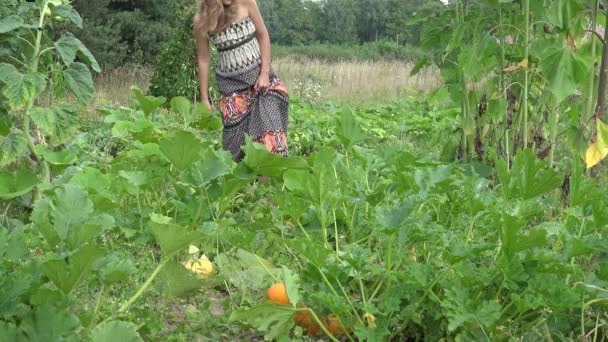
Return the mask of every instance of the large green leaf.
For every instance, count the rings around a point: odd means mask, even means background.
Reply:
[[[548,168],[546,162],[537,158],[532,150],[525,150],[518,153],[514,159],[512,167],[510,171],[505,163],[502,159],[497,162],[497,174],[500,181],[504,199],[510,199],[520,197],[523,199],[528,199],[536,197],[555,189],[560,186],[562,182],[562,178],[555,170]]]
[[[172,99],[170,103],[171,103],[171,109],[174,113],[182,115],[184,117],[185,121],[189,122],[190,121],[191,113],[191,102],[186,98],[182,96],[180,96]]]
[[[74,137],[78,130],[79,112],[72,105],[66,104],[59,104],[61,105],[56,105],[51,108],[34,108],[31,113],[32,120],[49,139],[49,141],[54,147],[62,144]]]
[[[70,184],[66,184],[63,188],[56,190],[56,197],[53,203],[53,210],[51,214],[56,232],[62,240],[66,239],[71,228],[81,224],[87,223],[90,219],[94,211],[93,204],[89,198],[88,193],[78,186]]]
[[[36,342],[62,341],[66,342],[77,341],[81,341],[78,333],[81,328],[80,320],[73,314],[68,311],[52,307],[48,305],[44,305],[39,307],[23,321],[19,327],[23,335],[23,341]]]
[[[37,72],[23,74],[12,65],[4,63],[0,63],[0,82],[4,83],[2,90],[3,95],[7,98],[12,109],[16,111],[23,109],[26,104],[30,101],[33,101],[37,96],[43,92],[46,86],[46,82],[43,75]]]
[[[64,240],[74,250],[87,243],[93,242],[96,237],[104,231],[112,228],[115,224],[114,218],[110,215],[97,213],[94,211],[93,204],[87,192],[80,187],[74,184],[66,184],[56,190],[54,195],[50,194],[35,203],[33,211],[30,218],[50,246],[55,246]]]
[[[78,55],[92,67],[94,71],[101,72],[100,66],[92,54],[81,41],[70,33],[64,33],[60,39],[55,42],[55,47],[61,56],[66,66],[70,66],[74,62],[77,55]]]
[[[74,226],[69,232],[67,239],[68,245],[71,249],[76,249],[88,243],[94,243],[95,239],[104,232],[104,231],[113,227],[115,223],[113,217],[108,215],[100,215],[100,216],[92,218],[90,223],[82,224]]]
[[[170,297],[182,297],[190,294],[199,289],[203,284],[202,279],[179,263],[173,261],[169,261],[164,266],[161,272],[160,277],[163,282],[163,288],[165,296]]]
[[[90,336],[91,342],[139,342],[143,340],[137,331],[137,326],[131,322],[117,321],[111,321],[107,322],[104,322],[95,327],[91,332]]]
[[[118,282],[126,280],[133,274],[137,273],[137,269],[133,261],[130,257],[126,257],[117,253],[113,253],[105,257],[98,266],[98,273],[102,281],[107,285],[111,285]]]
[[[194,182],[198,185],[205,185],[217,178],[230,173],[234,165],[230,154],[224,151],[215,151],[208,147],[205,151],[201,152],[201,159],[194,164],[191,170],[191,175]]]
[[[116,122],[112,128],[112,135],[116,137],[127,137],[131,135],[136,139],[144,144],[149,143],[156,143],[158,139],[155,133],[156,129],[153,122],[147,119],[140,119],[135,121],[120,121]]]
[[[290,302],[295,307],[297,303],[300,303],[300,295],[299,291],[300,285],[300,280],[299,276],[288,268],[283,265],[282,274],[282,279],[285,286],[287,295]]]
[[[445,290],[446,299],[442,301],[441,305],[444,310],[449,322],[448,327],[448,331],[453,331],[460,327],[467,326],[467,324],[480,325],[485,329],[492,327],[495,322],[500,318],[500,313],[501,305],[495,302],[494,300],[490,301],[477,300],[472,296],[462,287],[454,286]]]
[[[28,136],[21,131],[17,129],[13,129],[7,136],[0,136],[0,166],[4,166],[9,164],[15,161],[27,148],[28,140]]]
[[[66,259],[60,257],[54,256],[47,257],[47,260],[42,264],[43,270],[46,275],[63,293],[68,294],[81,283],[85,280],[85,275],[91,271],[96,262],[102,258],[104,254],[104,250],[98,246],[87,244],[71,255]]]
[[[182,171],[190,168],[196,160],[200,159],[199,153],[204,147],[200,141],[193,133],[185,131],[179,131],[173,137],[160,140],[160,148],[163,153],[175,167]]]
[[[572,24],[573,20],[578,14],[586,9],[585,5],[582,1],[578,0],[557,0],[553,1],[549,7],[544,9],[544,13],[546,14],[546,18],[547,22],[555,26],[564,30],[568,30]]]
[[[353,145],[358,143],[365,139],[366,134],[361,127],[351,110],[344,110],[341,117],[338,121],[337,129],[336,130],[336,134],[347,149]]]
[[[17,197],[29,192],[41,181],[32,173],[28,170],[20,170],[13,174],[5,171],[0,172],[0,199],[9,199]]]
[[[60,243],[62,239],[58,235],[53,226],[51,220],[52,204],[50,200],[46,198],[42,198],[34,203],[34,209],[30,216],[30,220],[35,224],[35,228],[40,232],[50,247],[53,247]]]
[[[8,33],[8,32],[12,31],[21,27],[24,23],[22,18],[16,15],[12,15],[7,17],[0,20],[0,34]]]
[[[499,234],[502,246],[501,251],[503,253],[509,258],[513,256],[518,250],[518,246],[519,240],[521,236],[520,232],[526,223],[526,221],[517,217],[512,216],[504,213],[500,213],[497,217],[500,221],[501,226],[500,227]]]
[[[1,322],[0,323],[0,335],[4,340],[2,341],[19,341],[20,334],[18,329],[13,323]]]
[[[288,336],[291,329],[294,325],[292,318],[295,311],[294,307],[267,302],[248,308],[244,308],[234,311],[230,316],[230,321],[240,321],[245,322],[259,330],[265,332],[265,339],[272,342],[281,336]]]
[[[307,169],[308,167],[307,161],[303,158],[299,157],[284,157],[268,152],[266,148],[262,145],[257,143],[252,143],[250,139],[243,149],[245,153],[244,161],[246,165],[259,175],[279,176],[284,172],[290,169]]]
[[[11,127],[9,124],[1,119],[0,120],[0,137],[2,137],[6,136],[10,133]]]
[[[64,72],[64,78],[69,89],[82,105],[86,105],[90,100],[93,95],[94,87],[94,83],[90,72],[86,65],[78,62],[76,63],[72,63]]]
[[[161,107],[165,103],[166,99],[163,97],[146,96],[139,87],[134,86],[130,88],[135,95],[136,99],[145,115],[148,116],[157,109]]]
[[[548,48],[541,56],[539,62],[539,66],[548,82],[548,89],[554,96],[555,103],[560,103],[569,96],[576,94],[578,86],[580,82],[586,82],[590,71],[589,66],[591,62],[573,52],[568,46],[559,48],[553,47]]]
[[[52,15],[67,19],[74,23],[77,27],[82,28],[83,22],[81,17],[77,11],[70,7],[64,5],[54,6],[53,4],[49,4],[51,11]]]
[[[217,115],[209,110],[204,104],[198,103],[192,109],[191,115],[191,119],[196,127],[208,131],[215,131],[220,130],[223,126],[222,119]]]
[[[165,257],[169,257],[179,251],[183,250],[192,244],[202,239],[205,235],[201,232],[195,230],[191,230],[175,224],[169,223],[165,224],[157,222],[150,222],[149,228],[156,238],[161,248],[162,252]]]
[[[91,193],[101,193],[105,192],[110,188],[111,184],[111,180],[109,175],[103,173],[97,169],[93,167],[85,167],[82,171],[73,177],[71,179],[69,183],[81,186],[84,189]]]
[[[332,251],[321,244],[313,241],[309,241],[304,239],[291,239],[284,242],[291,248],[298,253],[298,255],[306,259],[306,260],[320,269],[324,267],[327,262],[327,258],[332,254]]]
[[[37,154],[52,165],[70,165],[75,163],[77,159],[77,156],[69,150],[53,151],[49,150],[42,145],[37,145],[35,148]]]

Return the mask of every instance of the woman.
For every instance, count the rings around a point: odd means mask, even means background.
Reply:
[[[202,0],[199,11],[194,18],[194,25],[198,54],[201,100],[211,110],[215,109],[208,96],[208,86],[210,59],[209,40],[216,46],[218,53],[218,63],[215,71],[220,94],[219,104],[224,124],[223,137],[223,148],[231,152],[235,161],[241,161],[245,154],[240,149],[245,143],[245,134],[250,135],[256,142],[263,143],[269,151],[287,157],[287,147],[288,95],[285,85],[277,79],[270,66],[270,41],[268,33],[255,0]]]

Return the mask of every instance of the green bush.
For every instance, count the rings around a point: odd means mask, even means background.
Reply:
[[[74,0],[73,4],[84,20],[83,28],[68,28],[71,32],[85,43],[96,57],[104,69],[111,69],[129,63],[145,65],[151,65],[155,60],[161,48],[173,35],[176,18],[181,18],[178,14],[181,8],[187,5],[191,7],[197,2],[186,0],[137,0],[123,1],[101,0],[92,1],[86,0]]]
[[[368,43],[360,45],[342,45],[320,44],[301,46],[291,46],[273,45],[272,53],[274,57],[290,57],[298,59],[310,59],[334,62],[341,61],[374,61],[387,60],[414,61],[423,56],[423,52],[419,48],[406,45],[397,45],[396,43],[388,41],[377,41],[379,42]]]
[[[196,48],[192,28],[191,16],[185,16],[172,39],[170,39],[159,54],[153,67],[153,76],[150,82],[148,92],[154,96],[162,96],[168,98],[172,98],[178,96],[183,96],[192,100],[200,100],[198,72],[198,67],[196,63]],[[216,51],[212,48],[212,65],[209,77],[209,83],[210,101],[216,101],[219,97],[218,90],[213,70],[216,62]]]
[[[4,18],[15,13],[15,9],[17,8],[19,4],[19,0],[0,0],[0,18]]]

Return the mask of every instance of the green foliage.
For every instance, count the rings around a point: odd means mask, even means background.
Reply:
[[[149,89],[150,94],[170,98],[181,96],[186,98],[193,102],[200,99],[200,82],[198,76],[198,66],[196,62],[197,55],[192,24],[192,15],[187,15],[178,24],[173,37],[164,45],[155,62],[153,68],[153,76],[150,82]],[[219,99],[219,94],[215,78],[214,70],[216,61],[216,53],[215,48],[211,45],[212,55],[209,77],[209,95],[210,101],[214,102]]]
[[[366,43],[359,45],[339,45],[323,44],[291,45],[273,45],[272,50],[273,58],[288,58],[308,60],[317,60],[333,62],[348,61],[391,61],[395,60],[404,61],[414,61],[423,57],[424,53],[419,48],[409,45],[398,45],[394,42],[382,40],[382,41]]]
[[[0,198],[5,199],[9,199],[21,196],[26,193],[32,190],[35,186],[39,184],[39,179],[35,175],[30,172],[26,170],[19,170],[16,174],[12,174],[8,172],[0,172]]]
[[[361,0],[324,0],[320,1],[302,0],[266,0],[258,3],[271,37],[272,42],[282,45],[309,45],[313,43],[340,44],[357,44],[382,40],[417,45],[419,34],[424,24],[424,18],[438,14],[442,6],[440,1],[434,1],[414,0],[410,1],[388,0],[381,1]],[[410,19],[410,24],[406,26],[407,19]]]
[[[0,3],[0,18],[5,18],[15,13],[15,12],[19,5],[19,0],[1,0]]]
[[[502,163],[495,168],[439,160],[441,142],[461,124],[453,108],[440,108],[418,99],[367,108],[348,108],[333,104],[318,109],[291,98],[291,153],[302,155],[285,158],[268,153],[263,146],[248,141],[245,160],[237,165],[226,151],[221,151],[217,131],[200,128],[195,108],[184,98],[172,98],[170,111],[156,108],[146,115],[142,102],[150,100],[136,90],[132,108],[103,107],[100,111],[105,117],[94,130],[82,133],[85,142],[99,134],[114,134],[122,149],[95,153],[99,146],[72,140],[68,146],[79,158],[46,188],[29,218],[32,227],[25,240],[22,229],[0,230],[0,275],[19,274],[0,278],[0,329],[7,336],[47,333],[77,339],[107,340],[118,335],[133,341],[155,338],[157,329],[167,329],[166,338],[191,339],[202,336],[238,336],[255,328],[268,339],[293,339],[304,330],[294,324],[294,314],[305,312],[321,324],[336,315],[353,340],[395,340],[425,336],[429,339],[503,340],[513,336],[530,336],[545,331],[528,327],[544,321],[553,339],[581,332],[581,297],[586,302],[601,298],[606,279],[604,262],[594,262],[596,252],[608,251],[608,241],[602,237],[607,221],[603,208],[608,198],[578,172],[571,180],[571,203],[565,206],[558,196],[562,171],[551,170],[529,150],[518,153],[510,165]],[[202,252],[214,263],[214,273],[204,280],[181,265],[180,261],[198,259]],[[188,320],[205,322],[199,326],[185,325],[172,331],[165,322],[175,314],[157,309],[169,299]],[[279,305],[263,300],[264,289],[276,282],[283,282],[292,305]],[[589,332],[604,309],[589,306],[582,327]],[[52,328],[39,323],[36,314],[51,312],[58,318]],[[260,175],[271,175],[270,183],[262,187],[255,179]],[[94,296],[99,303],[78,303],[81,296]],[[216,310],[218,316],[206,316],[207,309]],[[571,166],[579,171],[584,167],[573,161]],[[35,244],[40,255],[29,254]],[[72,314],[83,318],[82,322],[71,320]],[[316,139],[302,139],[313,131]],[[215,291],[228,289],[230,295]]]
[[[4,85],[2,93],[9,103],[11,109],[15,111],[23,110],[27,103],[30,102],[42,93],[47,85],[43,74],[36,72],[22,73],[12,65],[3,63],[0,66],[0,82],[4,83]]]
[[[0,44],[0,50],[5,50],[13,57],[0,64],[0,108],[2,113],[7,113],[8,123],[3,123],[4,128],[0,138],[0,165],[14,164],[28,148],[33,160],[41,163],[41,182],[48,183],[51,177],[47,160],[59,164],[66,163],[70,153],[56,154],[43,148],[48,140],[52,146],[61,145],[73,137],[77,128],[78,109],[74,105],[62,104],[51,109],[33,107],[47,87],[54,93],[65,88],[82,105],[87,105],[93,94],[93,80],[88,65],[95,71],[100,71],[99,65],[88,49],[76,38],[67,32],[54,42],[49,27],[52,23],[68,21],[80,27],[83,23],[78,13],[61,1],[42,0],[34,4],[23,3],[13,15],[0,19],[0,30],[4,34]],[[32,123],[41,130],[36,142],[30,135]],[[38,27],[27,24],[31,21],[37,22]],[[43,145],[36,148],[36,144]]]
[[[422,34],[422,47],[432,58],[422,57],[413,73],[432,62],[439,66],[448,93],[455,104],[460,107],[461,131],[458,153],[461,158],[472,160],[475,156],[479,161],[503,159],[508,163],[519,150],[534,149],[541,158],[548,158],[549,166],[556,166],[556,152],[560,147],[559,131],[568,130],[579,139],[578,146],[571,145],[574,158],[593,159],[598,160],[604,158],[590,153],[594,159],[584,155],[582,145],[592,133],[583,128],[594,113],[597,87],[596,64],[600,61],[601,51],[595,36],[586,31],[591,22],[599,23],[596,11],[586,11],[587,2],[571,1],[531,2],[529,7],[510,1],[451,1],[439,18],[427,16]],[[482,87],[473,85],[483,79],[488,83]],[[532,27],[534,22],[544,22],[543,27]],[[601,154],[606,150],[601,146],[595,149]],[[559,115],[569,110],[572,115]]]
[[[80,29],[71,29],[72,33],[88,46],[104,68],[110,69],[128,63],[149,65],[154,62],[161,49],[172,37],[175,24],[175,18],[180,15],[181,8],[186,6],[190,7],[194,6],[195,2],[180,0],[176,1],[170,0],[153,0],[119,1],[103,0],[97,1],[75,0],[72,5],[82,16],[86,24]]]
[[[143,341],[138,332],[137,331],[137,326],[133,323],[121,321],[111,321],[99,325],[91,332],[91,341],[96,342],[112,342],[118,340],[128,342],[138,342]]]
[[[283,336],[288,336],[290,331],[294,325],[292,319],[294,311],[292,307],[270,303],[263,303],[251,308],[238,310],[233,312],[230,317],[231,320],[236,321],[248,322],[252,326],[261,331],[265,331],[265,340],[271,341]]]

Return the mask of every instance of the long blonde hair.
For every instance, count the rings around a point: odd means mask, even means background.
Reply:
[[[236,6],[232,6],[224,7],[222,0],[202,0],[197,14],[194,20],[195,29],[200,33],[206,33],[220,31],[227,27],[237,16],[237,10]]]

